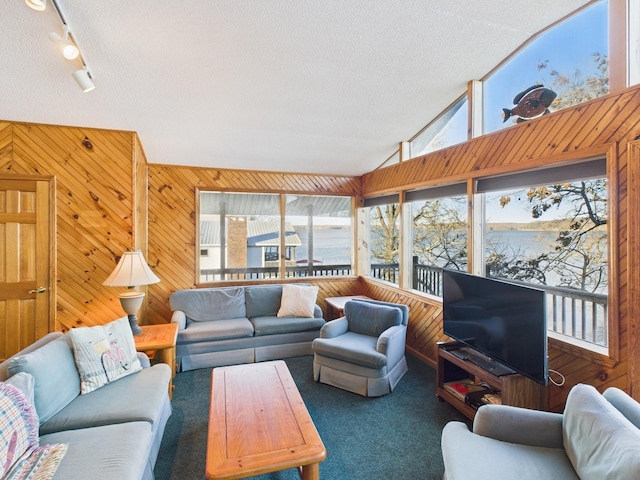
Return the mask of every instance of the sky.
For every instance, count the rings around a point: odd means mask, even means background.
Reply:
[[[590,7],[568,20],[545,32],[526,47],[508,63],[485,81],[485,134],[513,124],[508,121],[503,124],[502,108],[513,108],[513,98],[527,88],[539,82],[548,85],[552,80],[549,71],[555,69],[561,72],[571,72],[577,69],[586,76],[594,70],[593,53],[598,52],[608,55],[607,1],[602,1]],[[548,61],[548,68],[538,72],[538,64],[543,61]]]

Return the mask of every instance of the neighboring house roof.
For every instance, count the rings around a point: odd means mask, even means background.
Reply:
[[[278,236],[279,228],[279,221],[249,220],[247,224],[247,244],[251,246],[279,246]],[[200,224],[200,246],[218,246],[220,237],[220,223],[217,221],[202,221]],[[285,241],[285,246],[298,246],[302,245],[302,241],[291,224],[287,222],[285,225],[286,234]]]

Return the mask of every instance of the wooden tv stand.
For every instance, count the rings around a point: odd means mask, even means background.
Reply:
[[[501,399],[502,404],[540,410],[545,410],[547,406],[546,397],[546,388],[525,376],[516,373],[498,376],[481,367],[470,360],[465,360],[451,352],[464,348],[464,345],[454,342],[439,342],[438,347],[437,376],[437,387],[436,396],[441,400],[449,403],[470,419],[474,418],[477,409],[465,403],[462,393],[455,395],[450,388],[445,387],[446,383],[459,381],[463,383],[471,379],[475,385],[483,384],[495,391],[496,398]]]

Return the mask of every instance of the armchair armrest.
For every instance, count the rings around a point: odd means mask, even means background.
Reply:
[[[376,346],[376,350],[381,353],[387,356],[387,365],[393,366],[399,361],[401,360],[405,353],[406,331],[406,327],[402,325],[391,327],[384,331],[378,338]]]
[[[473,424],[473,432],[479,435],[507,442],[533,446],[553,448],[563,448],[563,438],[562,425],[563,415],[561,414],[504,405],[484,405],[478,409]]]
[[[177,310],[172,313],[171,322],[172,323],[177,323],[178,325],[178,329],[183,331],[186,327],[186,315],[183,311]]]
[[[320,331],[320,338],[331,338],[336,337],[345,333],[348,331],[348,322],[345,316],[335,320],[333,320],[328,322],[323,325]]]

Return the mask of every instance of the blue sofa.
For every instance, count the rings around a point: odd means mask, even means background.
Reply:
[[[179,325],[176,350],[176,360],[180,372],[194,369],[264,361],[312,354],[311,345],[313,340],[319,336],[320,330],[325,323],[320,307],[316,304],[313,309],[313,317],[294,316],[277,317],[281,305],[283,290],[283,284],[264,285],[178,290],[170,295],[170,305],[173,312],[171,321]]]
[[[143,354],[137,354],[143,369],[118,379],[86,394],[80,394],[80,375],[76,367],[70,335],[54,331],[12,357],[0,364],[0,381],[26,374],[32,384],[31,392],[39,419],[39,445],[68,444],[67,450],[54,476],[53,480],[154,480],[153,469],[167,421],[172,411],[168,391],[171,375],[170,368],[165,364],[150,366],[148,358]]]

